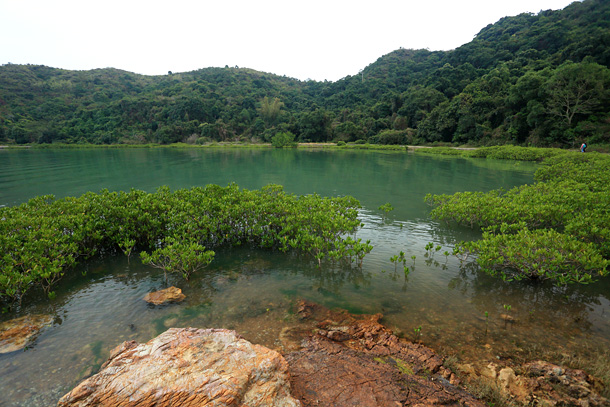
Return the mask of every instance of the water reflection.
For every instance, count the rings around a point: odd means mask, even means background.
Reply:
[[[583,346],[593,334],[610,329],[608,318],[600,320],[609,304],[602,304],[601,297],[588,287],[576,286],[557,287],[547,282],[520,281],[507,284],[500,280],[483,273],[472,263],[460,266],[458,273],[448,281],[448,289],[458,291],[463,296],[469,298],[468,302],[474,309],[469,324],[475,343],[484,343],[495,342],[498,347],[506,351],[519,349],[524,346],[534,344],[552,349],[561,349],[574,351],[574,346]],[[603,348],[609,345],[608,335],[589,344]],[[601,308],[600,313],[591,312],[597,307]]]
[[[586,330],[592,326],[588,319],[588,315],[592,305],[601,305],[599,296],[581,287],[572,285],[557,287],[548,282],[532,281],[515,281],[507,284],[500,279],[495,278],[481,272],[474,263],[468,263],[460,268],[459,274],[449,281],[448,288],[453,289],[458,289],[462,294],[470,297],[474,306],[482,314],[486,311],[497,314],[504,313],[511,313],[523,319],[536,319],[537,316],[544,315],[542,319],[556,325],[559,323],[578,324],[580,329]],[[508,311],[504,306],[506,305],[511,306]]]

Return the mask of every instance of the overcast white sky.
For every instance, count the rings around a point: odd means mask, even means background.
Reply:
[[[203,0],[199,1],[179,0],[0,0],[0,63],[37,64],[76,70],[111,67],[148,75],[190,71],[211,66],[239,66],[296,78],[333,81],[355,74],[381,56],[401,47],[417,49],[450,50],[470,41],[481,29],[505,16],[550,9],[562,9],[573,0],[350,0]]]

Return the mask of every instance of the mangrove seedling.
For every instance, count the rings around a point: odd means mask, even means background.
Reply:
[[[386,203],[382,205],[381,204],[378,209],[383,212],[382,217],[382,218],[384,221],[386,220],[389,213],[390,212],[394,210],[394,208],[390,203]]]
[[[396,256],[392,256],[390,259],[391,262],[394,263],[395,267],[395,272],[397,271],[398,255],[394,255]]]
[[[397,264],[400,262],[402,262],[404,268],[406,265],[406,263],[405,252],[401,251],[400,250],[399,255],[391,256],[390,260],[395,266],[395,272],[397,272]]]
[[[434,247],[434,246],[433,242],[429,242],[425,247],[426,252],[425,256],[427,257],[431,255],[432,254],[432,250]]]
[[[416,327],[418,328],[414,328],[414,331],[416,336],[415,340],[418,341],[420,340],[421,336],[421,326]]]
[[[382,211],[386,214],[394,210],[394,208],[390,203],[386,203],[382,205],[378,208],[378,209]]]
[[[129,264],[130,260],[130,257],[135,245],[136,241],[133,239],[124,239],[118,243],[118,245],[122,252],[127,256],[128,262]]]

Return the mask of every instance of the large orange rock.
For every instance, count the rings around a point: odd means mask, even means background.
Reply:
[[[139,344],[134,341],[125,342],[113,350],[109,359],[102,367],[100,372],[81,383],[59,401],[58,407],[75,406],[120,406],[124,407],[203,406],[263,406],[286,407],[300,406],[300,402],[291,398],[287,363],[279,353],[259,345],[253,345],[232,331],[221,329],[173,328],[144,344]]]

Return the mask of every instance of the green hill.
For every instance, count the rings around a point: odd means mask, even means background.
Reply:
[[[143,76],[111,68],[86,71],[72,71],[32,65],[5,65],[0,67],[0,143],[153,143],[268,140],[279,131],[293,132],[300,141],[361,140],[376,143],[400,143],[448,142],[486,145],[512,143],[536,145],[571,146],[585,139],[592,143],[610,143],[610,2],[606,0],[583,0],[560,10],[506,17],[482,29],[472,41],[452,51],[438,51],[399,49],[381,57],[358,73],[335,82],[304,81],[236,67],[212,68],[161,76]]]

